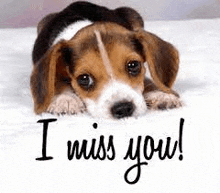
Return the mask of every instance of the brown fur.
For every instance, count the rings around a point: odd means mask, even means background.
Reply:
[[[162,91],[167,93],[171,93],[177,95],[177,93],[171,89],[173,85],[176,78],[179,67],[179,56],[178,52],[174,46],[169,43],[164,41],[155,35],[148,32],[142,30],[142,31],[138,32],[139,40],[140,38],[143,43],[146,55],[146,60],[153,80],[157,87]]]
[[[177,50],[170,44],[162,40],[158,37],[152,34],[147,32],[140,28],[135,31],[131,31],[119,25],[111,23],[97,23],[78,32],[72,40],[61,42],[52,47],[37,64],[35,64],[31,78],[31,84],[35,107],[35,112],[39,114],[45,111],[50,104],[53,97],[60,93],[67,88],[70,88],[70,83],[62,80],[67,79],[71,82],[72,88],[82,99],[86,97],[94,99],[98,97],[102,89],[108,82],[110,78],[103,63],[102,57],[100,54],[94,31],[99,31],[106,49],[113,73],[114,77],[144,92],[143,95],[155,88],[167,93],[176,93],[171,89],[176,77],[179,65],[179,59]],[[95,80],[95,87],[90,91],[86,91],[80,88],[76,80],[78,76],[85,73],[91,74]],[[131,60],[139,60],[142,64],[142,69],[140,74],[136,77],[128,76],[124,66]],[[147,62],[154,85],[149,87],[149,81],[145,81],[145,69],[143,63]],[[71,64],[66,64],[66,60],[63,55],[62,49],[71,49],[73,52],[71,56]],[[40,78],[44,89],[43,91],[39,91],[35,85],[39,84]],[[138,45],[132,45],[131,38],[134,38]],[[42,92],[40,97],[36,92]]]
[[[62,53],[61,52],[62,47],[66,45],[61,42],[61,43],[57,44],[54,48],[49,50],[43,58],[34,65],[33,71],[31,77],[31,88],[32,94],[34,101],[35,107],[34,109],[37,114],[39,114],[45,111],[46,111],[47,107],[50,105],[51,101],[55,95],[61,93],[66,87],[70,86],[58,78],[62,76],[68,75],[65,69],[67,67],[63,65]],[[42,90],[38,90],[38,84],[42,84],[40,88],[44,88]],[[39,96],[39,92],[40,94],[41,92],[40,97]],[[59,63],[59,65],[56,64]]]

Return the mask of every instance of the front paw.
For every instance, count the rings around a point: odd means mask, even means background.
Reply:
[[[173,94],[163,93],[165,92],[159,91],[153,91],[144,95],[145,100],[147,105],[149,109],[158,110],[163,110],[177,108],[182,106],[182,103],[179,97],[178,97]]]
[[[82,113],[86,110],[85,107],[84,103],[82,101],[77,95],[73,93],[67,92],[68,93],[63,93],[57,96],[55,96],[52,102],[47,109],[47,113],[55,114],[60,115],[68,114],[71,115],[75,114]]]

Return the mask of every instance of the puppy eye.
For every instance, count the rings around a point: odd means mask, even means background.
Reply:
[[[141,62],[134,60],[135,61],[130,61],[127,65],[127,70],[129,74],[133,76],[137,76],[141,71]]]
[[[87,90],[91,89],[94,85],[94,81],[92,77],[88,74],[84,74],[80,75],[77,79],[77,81],[80,86],[81,87],[86,90]]]

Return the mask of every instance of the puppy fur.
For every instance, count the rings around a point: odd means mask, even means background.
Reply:
[[[45,112],[60,114],[74,114],[87,111],[93,116],[98,116],[117,119],[132,116],[136,117],[145,113],[147,109],[164,109],[180,107],[181,103],[179,96],[172,88],[177,75],[179,64],[179,57],[178,52],[173,45],[161,39],[155,35],[144,30],[144,23],[140,15],[134,9],[123,7],[113,10],[86,2],[80,1],[72,4],[59,13],[52,13],[41,20],[38,25],[38,36],[35,42],[32,56],[33,60],[33,71],[31,77],[31,89],[34,102],[34,109],[37,114]],[[146,77],[146,64],[151,75],[151,80]]]

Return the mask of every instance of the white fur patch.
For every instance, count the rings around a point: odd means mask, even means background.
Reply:
[[[78,31],[87,26],[92,24],[92,22],[88,20],[81,20],[83,21],[78,21],[68,26],[61,32],[59,34],[54,41],[53,44],[54,45],[60,41],[61,40],[70,40]]]
[[[55,96],[52,102],[49,106],[47,110],[48,113],[56,114],[60,115],[61,114],[75,114],[86,111],[85,110],[85,108],[84,104],[80,98],[75,94],[71,91],[66,91],[61,94],[57,96]]]
[[[109,118],[113,118],[112,114],[111,113],[111,109],[116,103],[124,101],[131,102],[135,105],[135,110],[132,116],[132,117],[136,117],[146,112],[147,108],[144,98],[140,90],[135,90],[127,84],[125,83],[114,80],[112,80],[109,84],[108,83],[102,91],[100,97],[96,100],[87,99],[84,101],[86,105],[87,109],[88,112],[93,116],[98,117]]]

